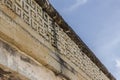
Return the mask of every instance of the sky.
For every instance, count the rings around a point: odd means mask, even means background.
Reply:
[[[62,16],[64,19],[73,29],[80,37],[86,44],[94,53],[107,68],[115,77],[118,80],[120,80],[120,0],[49,0],[51,3],[57,10]]]

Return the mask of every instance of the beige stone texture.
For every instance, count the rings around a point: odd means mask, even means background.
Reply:
[[[54,22],[55,17],[52,18],[47,11],[49,6],[51,6],[47,3],[43,3],[43,1],[34,0],[0,0],[0,69],[6,72],[6,71],[12,73],[10,74],[1,74],[0,72],[0,79],[4,79],[15,78],[12,80],[19,78],[18,80],[114,80],[114,78],[110,78],[104,73],[103,68],[101,71],[100,66],[99,66],[94,63],[89,56],[85,54],[85,51],[82,51],[82,47],[81,49],[76,43],[67,33],[62,27],[64,27],[60,25],[63,19],[59,18],[58,17],[58,21]],[[39,5],[41,1],[41,4],[44,4],[44,6]],[[46,11],[42,9],[45,7]],[[58,16],[57,12],[56,15]]]

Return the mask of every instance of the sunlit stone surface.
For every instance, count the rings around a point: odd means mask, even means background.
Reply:
[[[0,0],[0,80],[115,80],[115,79],[108,71],[104,66],[89,49],[67,24],[59,14],[52,6],[47,0]]]

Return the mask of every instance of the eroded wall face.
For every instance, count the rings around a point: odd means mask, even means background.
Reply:
[[[63,31],[65,30],[63,29],[44,11],[43,8],[36,3],[35,0],[0,0],[0,38],[4,41],[11,45],[7,48],[3,46],[5,44],[1,42],[0,53],[0,64],[4,65],[24,76],[32,80],[69,80],[67,79],[74,80],[111,80],[99,69],[100,68],[94,64],[87,55],[85,55],[83,51],[78,46],[67,34],[68,33]],[[9,50],[12,46],[16,47],[14,52],[9,51]]]
[[[60,75],[56,75],[50,70],[44,67],[42,64],[38,63],[33,59],[28,56],[22,52],[17,50],[6,43],[0,40],[0,65],[1,63],[0,68],[0,79],[5,80],[67,80],[65,79],[61,76],[60,78]],[[4,67],[2,66],[3,70],[6,70],[4,71],[1,70],[1,65],[7,66],[9,68],[12,70],[13,70],[13,71],[11,71],[8,69],[4,69]],[[27,78],[23,78],[23,76],[20,76],[16,75],[19,74],[24,75],[24,77],[28,77]],[[14,71],[15,71],[16,72],[12,72]]]

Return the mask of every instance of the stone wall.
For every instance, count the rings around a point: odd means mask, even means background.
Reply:
[[[14,73],[8,69],[7,68],[7,73],[2,75],[5,77],[3,78],[7,77],[5,78],[9,78],[4,80],[67,80],[62,77],[62,76],[55,74],[50,70],[46,68],[41,64],[37,62],[33,59],[25,54],[25,53],[18,50],[17,50],[6,43],[0,40],[0,64],[1,64],[10,68],[11,69],[15,71]],[[17,75],[18,73],[25,76],[26,77],[28,78],[23,78],[23,76],[16,77],[19,75]],[[13,78],[11,77],[12,75],[13,77]],[[0,66],[1,68],[1,65]]]
[[[57,20],[60,22],[56,22],[53,17],[50,16],[49,13],[34,0],[0,0],[0,37],[1,39],[9,44],[8,48],[4,51],[4,47],[2,46],[0,49],[0,56],[1,54],[0,63],[1,64],[26,77],[31,80],[59,80],[115,80],[114,78],[105,74],[98,65],[91,60],[91,58],[86,55],[82,49],[82,47],[79,47],[76,43],[68,34],[69,31],[66,31],[58,24],[61,23],[61,20]],[[10,53],[8,50],[12,48],[10,47],[15,47],[15,52]],[[49,5],[49,2],[47,2],[43,5]],[[3,45],[7,43],[2,44],[4,43],[1,41],[2,45]],[[13,53],[16,55],[9,55]],[[43,2],[45,2],[41,0],[41,4]],[[6,57],[6,60],[5,58],[3,59],[2,57]],[[4,56],[7,55],[8,57]],[[110,74],[109,71],[108,74]]]

